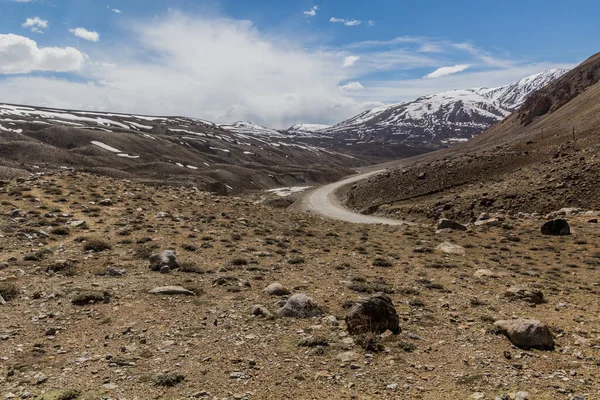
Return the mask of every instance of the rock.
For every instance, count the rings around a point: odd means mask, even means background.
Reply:
[[[496,278],[497,276],[494,272],[488,269],[480,269],[476,271],[475,271],[473,275],[477,278]]]
[[[272,283],[264,289],[264,292],[270,295],[275,296],[283,296],[288,295],[291,293],[284,286],[277,282],[273,282],[275,283]]]
[[[470,397],[470,399],[479,400],[483,399],[485,398],[485,394],[480,392],[475,392],[477,393],[473,393]]]
[[[87,224],[86,221],[82,220],[75,220],[70,222],[67,224],[74,228],[80,228],[84,229],[87,228]]]
[[[554,349],[554,342],[552,334],[546,325],[538,320],[526,319],[517,319],[513,320],[500,320],[493,323],[516,347],[531,348],[535,348],[545,350],[550,350]]]
[[[502,225],[502,221],[496,218],[490,218],[492,219],[481,220],[475,221],[474,224],[476,226],[498,226]]]
[[[1,296],[3,295],[0,295],[0,305],[4,305],[7,304],[6,300]]]
[[[272,314],[266,309],[267,308],[261,305],[253,305],[252,308],[252,315],[257,316],[268,316]]]
[[[24,218],[26,217],[26,213],[18,208],[7,213],[8,216],[12,218]]]
[[[465,254],[465,248],[459,245],[454,244],[447,242],[446,242],[439,244],[436,248],[436,250],[447,254]]]
[[[437,222],[436,229],[438,230],[442,230],[446,229],[455,230],[465,231],[467,230],[466,226],[463,225],[455,221],[454,221],[447,219],[442,218]]]
[[[324,312],[321,306],[310,297],[305,294],[296,294],[289,298],[281,310],[279,310],[278,314],[283,317],[306,318],[323,315]]]
[[[564,219],[555,219],[546,222],[542,225],[541,230],[542,235],[551,235],[556,236],[571,235],[569,223]]]
[[[386,385],[386,389],[391,390],[396,390],[398,388],[398,384],[397,383],[394,383]]]
[[[336,359],[342,362],[347,363],[360,361],[362,359],[362,355],[359,353],[352,351],[346,351],[348,352],[343,352],[336,355]]]
[[[478,216],[477,221],[483,221],[487,220],[491,218],[489,214],[485,212],[483,212]]]
[[[159,219],[165,218],[169,216],[169,214],[165,212],[157,212],[155,216],[158,220]]]
[[[109,206],[113,205],[113,201],[111,199],[107,198],[102,200],[98,203],[101,206]]]
[[[580,395],[575,395],[571,397],[570,400],[586,400],[585,397],[584,397]]]
[[[107,273],[108,276],[116,277],[120,277],[125,275],[128,272],[124,269],[110,267],[112,268],[108,268]]]
[[[529,399],[528,395],[529,396],[528,392],[524,391],[520,391],[516,393],[514,399],[517,400],[527,400]]]
[[[49,328],[45,331],[45,335],[48,336],[55,336],[57,332],[57,329],[55,328]]]
[[[544,301],[542,292],[540,290],[532,288],[531,289],[523,287],[514,286],[510,287],[503,295],[511,300],[521,300],[529,303],[536,304],[540,304]]]
[[[397,335],[401,332],[399,325],[399,318],[391,299],[383,293],[378,293],[369,298],[360,300],[353,305],[349,310],[345,319],[348,328],[348,332],[353,335],[370,332],[377,333],[382,333],[388,330]]]
[[[149,259],[150,265],[151,270],[156,271],[161,271],[161,268],[166,266],[170,268],[170,269],[179,267],[177,263],[175,253],[171,250],[165,250],[161,252],[151,255]]]
[[[165,286],[163,287],[157,287],[149,291],[150,294],[163,295],[185,295],[194,296],[195,294],[191,291],[184,288],[180,286]]]

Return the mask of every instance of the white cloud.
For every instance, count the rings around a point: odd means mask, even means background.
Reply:
[[[331,17],[330,20],[330,22],[335,23],[342,23],[347,26],[356,26],[361,24],[361,21],[354,19],[345,19],[333,17]]]
[[[30,28],[32,32],[39,33],[43,33],[42,29],[47,29],[48,27],[48,21],[46,20],[42,20],[38,16],[31,18],[27,18],[26,20],[22,25],[22,27],[26,28]]]
[[[9,0],[13,2],[24,3],[28,3],[33,1],[35,0]]]
[[[22,74],[34,71],[43,71],[64,72],[77,71],[83,68],[85,61],[84,55],[76,49],[71,47],[38,47],[36,42],[28,38],[12,34],[0,34],[0,74]]]
[[[347,84],[340,86],[338,86],[339,89],[345,91],[359,91],[364,89],[363,85],[360,82],[356,81],[351,81],[353,82],[348,82]]]
[[[460,64],[452,66],[439,68],[423,77],[426,78],[438,78],[449,75],[458,73],[464,71],[470,67],[470,65],[466,64]]]
[[[304,11],[304,15],[311,16],[311,17],[315,16],[318,9],[318,6],[314,5],[309,11]]]
[[[375,26],[375,21],[371,20],[369,20],[368,23],[369,26]]]
[[[349,67],[354,65],[360,58],[360,56],[347,56],[346,58],[345,56],[343,63],[343,67]]]
[[[76,36],[85,40],[94,42],[98,42],[100,38],[100,36],[97,32],[93,31],[88,31],[87,29],[80,27],[72,29],[68,30]]]
[[[161,115],[170,114],[197,117],[221,123],[229,123],[239,120],[251,120],[260,124],[276,128],[285,128],[300,122],[332,124],[355,115],[371,105],[355,101],[338,88],[339,82],[347,82],[353,77],[341,67],[339,52],[325,52],[306,50],[299,38],[289,38],[286,42],[279,36],[266,35],[258,31],[251,22],[221,18],[191,17],[172,11],[166,16],[156,19],[135,21],[130,25],[131,35],[126,35],[121,43],[97,47],[92,62],[88,62],[80,74],[83,79],[72,80],[43,77],[23,76],[0,80],[0,92],[6,101],[78,109],[103,110]]]
[[[118,14],[120,14],[123,12],[119,9],[112,9],[111,7],[111,11]]]

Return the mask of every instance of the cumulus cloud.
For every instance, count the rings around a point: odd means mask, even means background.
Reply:
[[[363,22],[362,21],[354,19],[345,19],[333,17],[331,17],[330,20],[330,22],[335,23],[342,23],[347,26],[356,26],[361,24]]]
[[[345,56],[343,63],[343,67],[349,67],[354,65],[360,58],[360,56],[347,56],[346,58]]]
[[[251,22],[221,18],[193,17],[173,12],[166,16],[152,20],[151,25],[146,19],[130,25],[131,35],[119,45],[99,46],[92,62],[88,62],[80,74],[84,79],[74,80],[27,76],[0,80],[0,93],[12,102],[58,107],[164,115],[169,114],[197,117],[221,123],[248,120],[275,128],[285,128],[300,122],[332,124],[355,115],[371,105],[351,99],[338,89],[339,82],[347,82],[351,77],[340,65],[340,55],[336,52],[324,52],[307,50],[300,40],[284,40],[259,32]]]
[[[25,28],[30,28],[32,32],[39,33],[43,33],[43,29],[47,29],[48,27],[48,22],[47,20],[43,20],[37,16],[32,18],[27,18],[25,22],[21,26]]]
[[[363,85],[360,82],[356,81],[351,81],[353,82],[348,82],[347,84],[340,86],[338,86],[339,89],[345,91],[359,91],[364,89]]]
[[[25,37],[12,34],[0,34],[0,74],[21,74],[36,71],[68,72],[81,70],[83,68],[85,61],[84,55],[76,49],[71,47],[39,47],[35,41]]]
[[[86,29],[82,27],[77,27],[79,28],[70,29],[69,32],[80,38],[85,40],[94,42],[98,42],[100,38],[100,36],[97,32],[93,31],[89,31]]]
[[[314,5],[310,10],[306,11],[304,11],[304,15],[310,16],[312,17],[316,15],[318,8],[318,6]]]
[[[423,77],[426,78],[437,78],[449,75],[458,73],[464,71],[470,67],[470,65],[466,64],[459,64],[453,66],[443,67],[439,68]]]

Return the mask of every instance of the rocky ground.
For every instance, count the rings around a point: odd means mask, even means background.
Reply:
[[[0,303],[0,394],[3,398],[72,399],[225,399],[314,399],[337,398],[376,399],[594,399],[600,397],[599,287],[600,245],[596,212],[568,215],[571,236],[542,236],[543,217],[494,211],[489,222],[469,225],[466,230],[437,230],[432,226],[364,226],[326,220],[233,197],[219,197],[191,189],[146,186],[124,180],[68,172],[5,181],[0,191]],[[355,302],[376,292],[386,292],[397,312],[401,333],[350,334],[343,318]],[[503,333],[516,317],[540,320],[532,333],[555,344],[541,349],[514,346]],[[310,318],[289,317],[290,302],[280,310],[292,293],[310,296]],[[151,254],[173,249],[178,266],[169,258],[152,258],[155,268],[151,269]],[[148,293],[157,288],[170,294]]]

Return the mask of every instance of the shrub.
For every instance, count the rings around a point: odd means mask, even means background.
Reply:
[[[324,347],[329,345],[326,338],[322,337],[314,337],[310,338],[304,339],[298,342],[298,346],[301,347],[315,347],[320,346]]]
[[[197,247],[191,244],[183,244],[182,243],[181,248],[187,251],[193,252],[197,251]]]
[[[157,376],[154,380],[155,385],[159,386],[168,387],[173,387],[185,380],[185,376],[180,374],[172,373],[168,373],[166,374],[162,374]]]
[[[99,252],[107,250],[110,250],[112,247],[109,243],[101,239],[97,238],[93,238],[86,240],[86,241],[84,245],[84,250],[87,251],[92,251]]]
[[[8,282],[0,282],[0,295],[4,300],[9,301],[17,297],[19,293],[20,292],[18,288],[15,284]]]
[[[379,257],[373,260],[373,266],[384,267],[392,267],[393,264],[389,261],[383,258]]]

